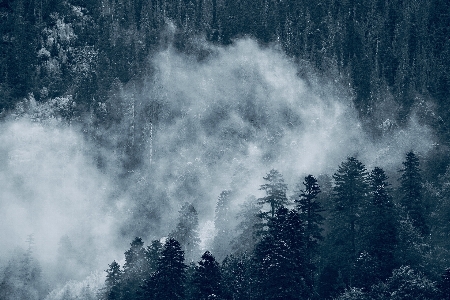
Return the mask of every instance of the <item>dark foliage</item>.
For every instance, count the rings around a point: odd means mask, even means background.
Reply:
[[[184,263],[184,254],[179,243],[174,239],[170,238],[165,243],[158,261],[157,268],[145,282],[142,289],[143,290],[142,294],[145,299],[162,299],[166,300],[173,299],[171,300],[184,299],[185,295],[185,284],[186,276],[185,272],[186,266]]]
[[[270,170],[261,189],[267,194],[242,210],[235,240],[226,239],[232,232],[227,207],[231,193],[225,192],[220,195],[215,222],[223,237],[214,242],[219,261],[227,255],[225,245],[231,243],[235,253],[225,258],[221,266],[221,275],[204,286],[218,284],[221,297],[228,299],[293,299],[315,297],[314,291],[320,291],[322,297],[370,297],[374,299],[430,299],[436,296],[436,287],[426,276],[436,276],[432,263],[432,246],[446,255],[450,250],[448,240],[450,208],[447,177],[441,176],[450,160],[448,149],[450,138],[450,2],[446,0],[341,1],[331,0],[307,1],[251,1],[211,0],[199,1],[141,0],[135,1],[97,0],[0,1],[0,115],[4,116],[20,103],[51,103],[56,99],[66,99],[68,104],[57,111],[57,116],[69,123],[78,120],[83,128],[105,128],[123,121],[123,111],[130,111],[133,117],[127,127],[128,137],[118,145],[126,172],[134,170],[144,158],[140,157],[144,138],[136,128],[140,122],[145,130],[157,121],[161,104],[153,101],[147,112],[137,115],[134,105],[126,106],[118,95],[127,84],[139,84],[153,72],[147,62],[152,55],[172,43],[176,51],[195,55],[199,60],[209,56],[194,45],[193,38],[199,35],[218,45],[229,45],[238,37],[252,36],[263,46],[275,43],[296,62],[306,60],[324,77],[342,78],[354,94],[353,102],[367,131],[375,137],[384,134],[376,111],[391,95],[399,110],[392,113],[396,126],[404,126],[412,112],[418,112],[419,121],[432,126],[436,131],[439,145],[436,154],[428,162],[422,161],[424,173],[419,167],[419,157],[413,152],[407,153],[399,178],[400,187],[390,190],[387,175],[378,167],[369,175],[363,164],[352,157],[343,162],[333,177],[332,196],[322,194],[314,176],[305,177],[304,187],[295,196],[295,211],[288,209],[287,186],[278,170]],[[198,215],[192,204],[185,204],[180,212],[179,222],[164,245],[156,241],[146,248],[140,238],[136,238],[126,252],[123,269],[114,261],[107,271],[105,298],[110,299],[183,299],[186,287],[184,257],[195,262],[199,256]],[[43,298],[45,291],[39,266],[29,253],[4,263],[0,284],[0,299],[26,299]],[[194,272],[206,272],[207,265],[216,270],[211,256],[206,254]],[[449,294],[447,270],[438,286],[444,300]],[[85,130],[92,141],[101,145],[107,141],[92,129]],[[422,110],[423,98],[434,104],[431,114]],[[439,203],[427,207],[427,193]],[[427,272],[422,273],[401,265],[411,265]],[[198,297],[213,296],[211,292],[199,293]],[[266,208],[263,220],[256,213]],[[322,213],[319,197],[328,211]]]
[[[369,195],[368,173],[364,165],[354,157],[350,157],[340,165],[338,170],[333,176],[335,184],[333,188],[334,193],[333,198],[332,220],[331,221],[332,229],[330,242],[334,248],[334,252],[330,257],[330,261],[342,276],[346,285],[351,287],[353,278],[358,275],[354,271],[352,266],[356,259],[361,248],[361,244],[363,221],[361,217],[363,215],[364,207]]]
[[[253,281],[250,275],[251,269],[251,259],[247,253],[244,253],[238,256],[230,255],[225,258],[221,265],[221,277],[222,299],[251,299],[251,286]]]
[[[441,281],[439,282],[438,286],[441,296],[443,300],[445,299],[446,300],[450,299],[450,268],[449,268],[445,270],[441,277]]]
[[[122,270],[120,269],[120,265],[115,261],[114,261],[109,265],[109,269],[105,271],[107,272],[105,283],[105,290],[103,295],[104,299],[109,300],[117,300],[122,299],[122,292],[121,288],[122,278]]]
[[[280,205],[273,216],[267,215],[264,220],[260,218],[260,209],[255,198],[250,199],[251,208],[244,206],[246,229],[250,232],[252,247],[234,248],[235,252],[228,254],[220,265],[209,251],[205,252],[198,263],[184,264],[184,253],[179,242],[170,237],[163,245],[155,240],[145,249],[141,238],[134,239],[129,250],[124,253],[126,261],[123,269],[115,262],[109,265],[102,297],[108,299],[302,299],[447,299],[449,287],[447,269],[437,283],[430,280],[428,276],[435,276],[435,259],[432,252],[425,239],[408,219],[402,219],[401,198],[396,203],[386,174],[383,169],[376,167],[368,174],[364,165],[352,156],[340,165],[334,176],[333,191],[330,210],[331,219],[323,219],[320,213],[324,211],[317,198],[320,191],[317,181],[312,175],[305,177],[304,188],[294,194],[294,210]],[[219,199],[223,200],[223,207],[217,212],[227,214],[225,200],[230,194],[224,191]],[[322,235],[323,227],[327,227],[328,234]],[[238,235],[235,241],[247,241]],[[402,186],[398,186],[398,192],[402,191]],[[8,293],[6,288],[1,292]]]
[[[369,177],[370,189],[370,195],[364,215],[365,219],[364,230],[364,243],[363,247],[367,254],[361,257],[360,262],[371,264],[373,269],[367,272],[368,279],[363,282],[359,276],[360,281],[359,286],[367,288],[374,284],[380,280],[384,280],[390,276],[393,270],[398,266],[396,262],[395,253],[398,243],[398,214],[395,208],[389,187],[388,178],[383,169],[376,167],[371,172]],[[361,269],[358,274],[365,274]]]
[[[306,239],[306,246],[303,254],[310,270],[310,274],[307,275],[307,282],[311,291],[315,290],[315,268],[319,252],[318,253],[319,242],[323,240],[323,234],[322,236],[324,217],[320,214],[325,211],[317,197],[321,191],[315,176],[309,175],[305,177],[303,184],[305,189],[298,191],[299,196],[294,199],[296,209],[304,225],[304,235]]]
[[[421,171],[419,168],[419,158],[412,152],[408,152],[406,155],[406,159],[403,163],[403,168],[400,170],[401,174],[400,180],[401,186],[400,191],[402,195],[400,201],[407,215],[406,217],[411,219],[413,226],[423,235],[427,235],[429,232],[429,228],[426,221],[425,213],[425,209],[423,201],[423,187],[422,189],[423,182],[421,176]]]
[[[304,1],[219,1],[215,0],[201,1],[129,1],[125,3],[112,1],[31,1],[17,0],[0,5],[2,46],[0,51],[0,110],[10,109],[30,93],[41,102],[56,97],[71,94],[77,103],[76,114],[95,110],[99,99],[102,104],[117,78],[123,85],[148,73],[146,60],[151,54],[167,45],[166,29],[169,19],[177,28],[174,44],[181,51],[194,52],[189,39],[195,35],[204,35],[211,42],[225,45],[242,36],[253,36],[263,44],[278,43],[289,56],[308,60],[326,76],[330,69],[337,69],[340,74],[348,74],[348,80],[356,94],[354,103],[367,126],[376,132],[379,124],[372,109],[384,101],[383,91],[390,90],[401,107],[396,117],[401,125],[420,99],[416,95],[430,96],[436,100],[439,116],[443,122],[435,122],[442,142],[448,144],[449,113],[448,102],[450,87],[450,68],[447,62],[450,55],[450,45],[448,41],[450,5],[444,0],[424,1],[346,1],[322,0],[311,3]],[[70,36],[61,36],[58,30],[61,25],[74,33]]]
[[[256,246],[254,252],[254,258],[253,275],[255,279],[253,292],[252,296],[258,299],[297,299],[300,297],[307,297],[310,292],[308,289],[307,279],[309,274],[308,264],[303,254],[306,247],[306,242],[304,234],[304,225],[299,215],[296,211],[290,211],[284,207],[280,207],[277,211],[274,217],[269,219],[267,231],[263,235],[262,239]]]
[[[202,256],[195,269],[192,282],[193,288],[192,299],[204,300],[220,298],[221,296],[221,279],[220,268],[213,255],[207,250]]]

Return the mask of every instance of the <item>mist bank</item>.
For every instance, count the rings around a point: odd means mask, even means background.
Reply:
[[[149,76],[137,79],[124,86],[117,82],[108,94],[107,100],[97,103],[96,110],[80,118],[71,118],[71,111],[77,104],[69,95],[38,104],[30,94],[0,126],[0,160],[3,166],[0,172],[0,209],[2,220],[0,257],[5,261],[16,246],[26,248],[26,236],[34,234],[34,253],[49,276],[60,280],[81,279],[93,270],[101,270],[124,251],[135,236],[142,236],[147,242],[165,236],[174,228],[182,203],[192,202],[198,212],[204,239],[208,239],[217,198],[222,190],[229,189],[237,192],[234,205],[238,207],[251,194],[258,195],[263,176],[273,167],[283,174],[291,190],[305,174],[332,174],[347,156],[355,156],[370,168],[378,166],[395,171],[399,169],[405,153],[412,150],[424,156],[434,147],[433,131],[412,113],[407,126],[397,126],[389,116],[391,109],[388,100],[379,112],[381,135],[375,138],[365,131],[353,105],[353,94],[338,73],[334,79],[319,78],[307,65],[294,62],[275,46],[262,48],[253,39],[241,39],[228,46],[216,46],[198,39],[198,50],[191,54],[180,53],[171,45],[149,58]]]
[[[151,131],[151,139],[141,139],[140,166],[132,170],[147,179],[157,190],[162,190],[169,201],[168,209],[176,212],[180,202],[186,201],[194,203],[202,220],[210,218],[218,195],[224,188],[240,191],[242,199],[255,192],[267,171],[274,168],[280,171],[292,187],[303,174],[332,174],[338,164],[348,156],[356,156],[369,167],[379,166],[388,169],[399,168],[405,153],[412,150],[425,155],[433,146],[433,133],[429,127],[419,123],[419,119],[413,112],[407,126],[400,127],[390,118],[397,107],[393,104],[389,108],[389,97],[380,107],[378,113],[382,134],[375,138],[365,131],[353,105],[353,93],[345,86],[341,85],[343,78],[318,78],[308,65],[295,63],[275,47],[261,48],[253,39],[242,39],[227,47],[219,47],[197,40],[198,53],[209,53],[203,56],[182,54],[170,47],[156,55],[151,61],[154,75],[146,80],[139,89],[131,87],[122,89],[122,98],[137,120],[130,127],[139,134]]]

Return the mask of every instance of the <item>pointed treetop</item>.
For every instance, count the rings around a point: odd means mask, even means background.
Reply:
[[[269,204],[271,209],[270,214],[271,212],[271,217],[274,217],[276,210],[282,206],[286,205],[289,203],[288,199],[286,195],[287,189],[287,184],[285,184],[283,177],[277,170],[273,169],[263,178],[267,183],[260,186],[260,190],[266,191],[266,196],[258,199],[258,204]]]
[[[379,206],[393,206],[391,197],[389,193],[389,188],[390,184],[387,182],[388,178],[383,169],[376,166],[371,172],[369,178],[371,188],[372,200],[372,204]]]
[[[362,198],[367,196],[368,190],[368,172],[364,164],[355,158],[354,157],[350,157],[340,165],[338,171],[333,175],[334,183],[333,192],[334,190],[335,211],[345,210],[345,207],[354,207],[359,206],[362,202]]]

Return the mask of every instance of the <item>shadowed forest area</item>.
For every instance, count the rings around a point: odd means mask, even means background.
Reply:
[[[142,79],[142,75],[153,72],[146,62],[149,56],[172,42],[177,49],[184,53],[194,53],[200,59],[208,56],[207,49],[201,49],[195,38],[200,36],[215,44],[228,45],[238,38],[246,36],[254,37],[262,45],[277,44],[290,57],[296,60],[307,60],[322,76],[343,77],[354,92],[354,104],[365,123],[377,125],[376,108],[391,96],[396,104],[395,121],[402,124],[415,105],[425,110],[424,101],[431,98],[440,115],[431,121],[444,142],[448,140],[448,131],[449,63],[449,5],[447,1],[273,1],[232,1],[218,0],[186,1],[145,0],[129,1],[3,1],[1,3],[2,37],[1,74],[0,78],[1,109],[7,112],[31,93],[36,101],[43,102],[65,97],[76,103],[76,107],[64,106],[63,118],[72,119],[93,110],[97,118],[102,118],[102,105],[111,105],[111,97],[121,85]],[[109,121],[115,116],[108,116]]]
[[[280,0],[231,1],[227,0],[0,0],[0,182],[1,239],[0,260],[0,299],[372,299],[450,299],[450,2],[445,0],[308,1]]]
[[[432,204],[427,202],[430,192],[423,183],[418,156],[409,151],[399,173],[397,187],[393,189],[384,170],[376,166],[370,173],[363,163],[352,156],[343,162],[331,178],[324,178],[324,189],[313,175],[307,175],[290,197],[282,175],[273,168],[264,178],[265,183],[259,187],[265,192],[265,197],[248,199],[240,209],[240,221],[234,234],[227,212],[233,192],[229,190],[221,192],[217,202],[215,224],[217,232],[211,247],[213,252],[205,251],[201,257],[194,257],[191,253],[200,253],[197,233],[198,217],[194,207],[187,203],[181,209],[177,228],[164,240],[154,240],[146,248],[141,238],[135,237],[126,253],[123,269],[115,260],[108,266],[105,286],[98,295],[101,299],[448,299],[450,287],[448,261],[448,200],[434,198]],[[446,193],[444,188],[436,194],[442,195]]]

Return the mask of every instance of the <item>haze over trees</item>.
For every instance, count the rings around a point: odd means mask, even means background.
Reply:
[[[25,239],[14,235],[14,219],[31,220],[25,230],[45,227],[45,235],[60,241],[58,251],[45,247],[56,262],[52,272],[38,258],[31,238],[26,249],[0,251],[0,299],[140,299],[449,299],[450,279],[450,1],[446,0],[276,1],[188,0],[73,0],[55,1],[5,0],[0,2],[0,164],[0,207],[6,250],[8,238]],[[114,257],[102,268],[102,288],[97,288],[93,275],[82,284],[69,279],[85,277],[91,272],[90,258],[110,254],[127,244],[123,257]],[[61,229],[43,223],[66,208],[75,217],[56,227],[79,226],[78,238],[57,236]],[[204,223],[213,219],[215,234],[205,238]],[[47,172],[49,186],[37,187],[42,172]],[[72,146],[61,152],[54,140]],[[66,193],[55,192],[54,187],[62,187]],[[56,164],[64,171],[53,174]],[[102,226],[91,226],[97,218]],[[81,171],[68,162],[83,166]],[[40,123],[45,130],[35,131]],[[415,140],[407,135],[414,131]]]

